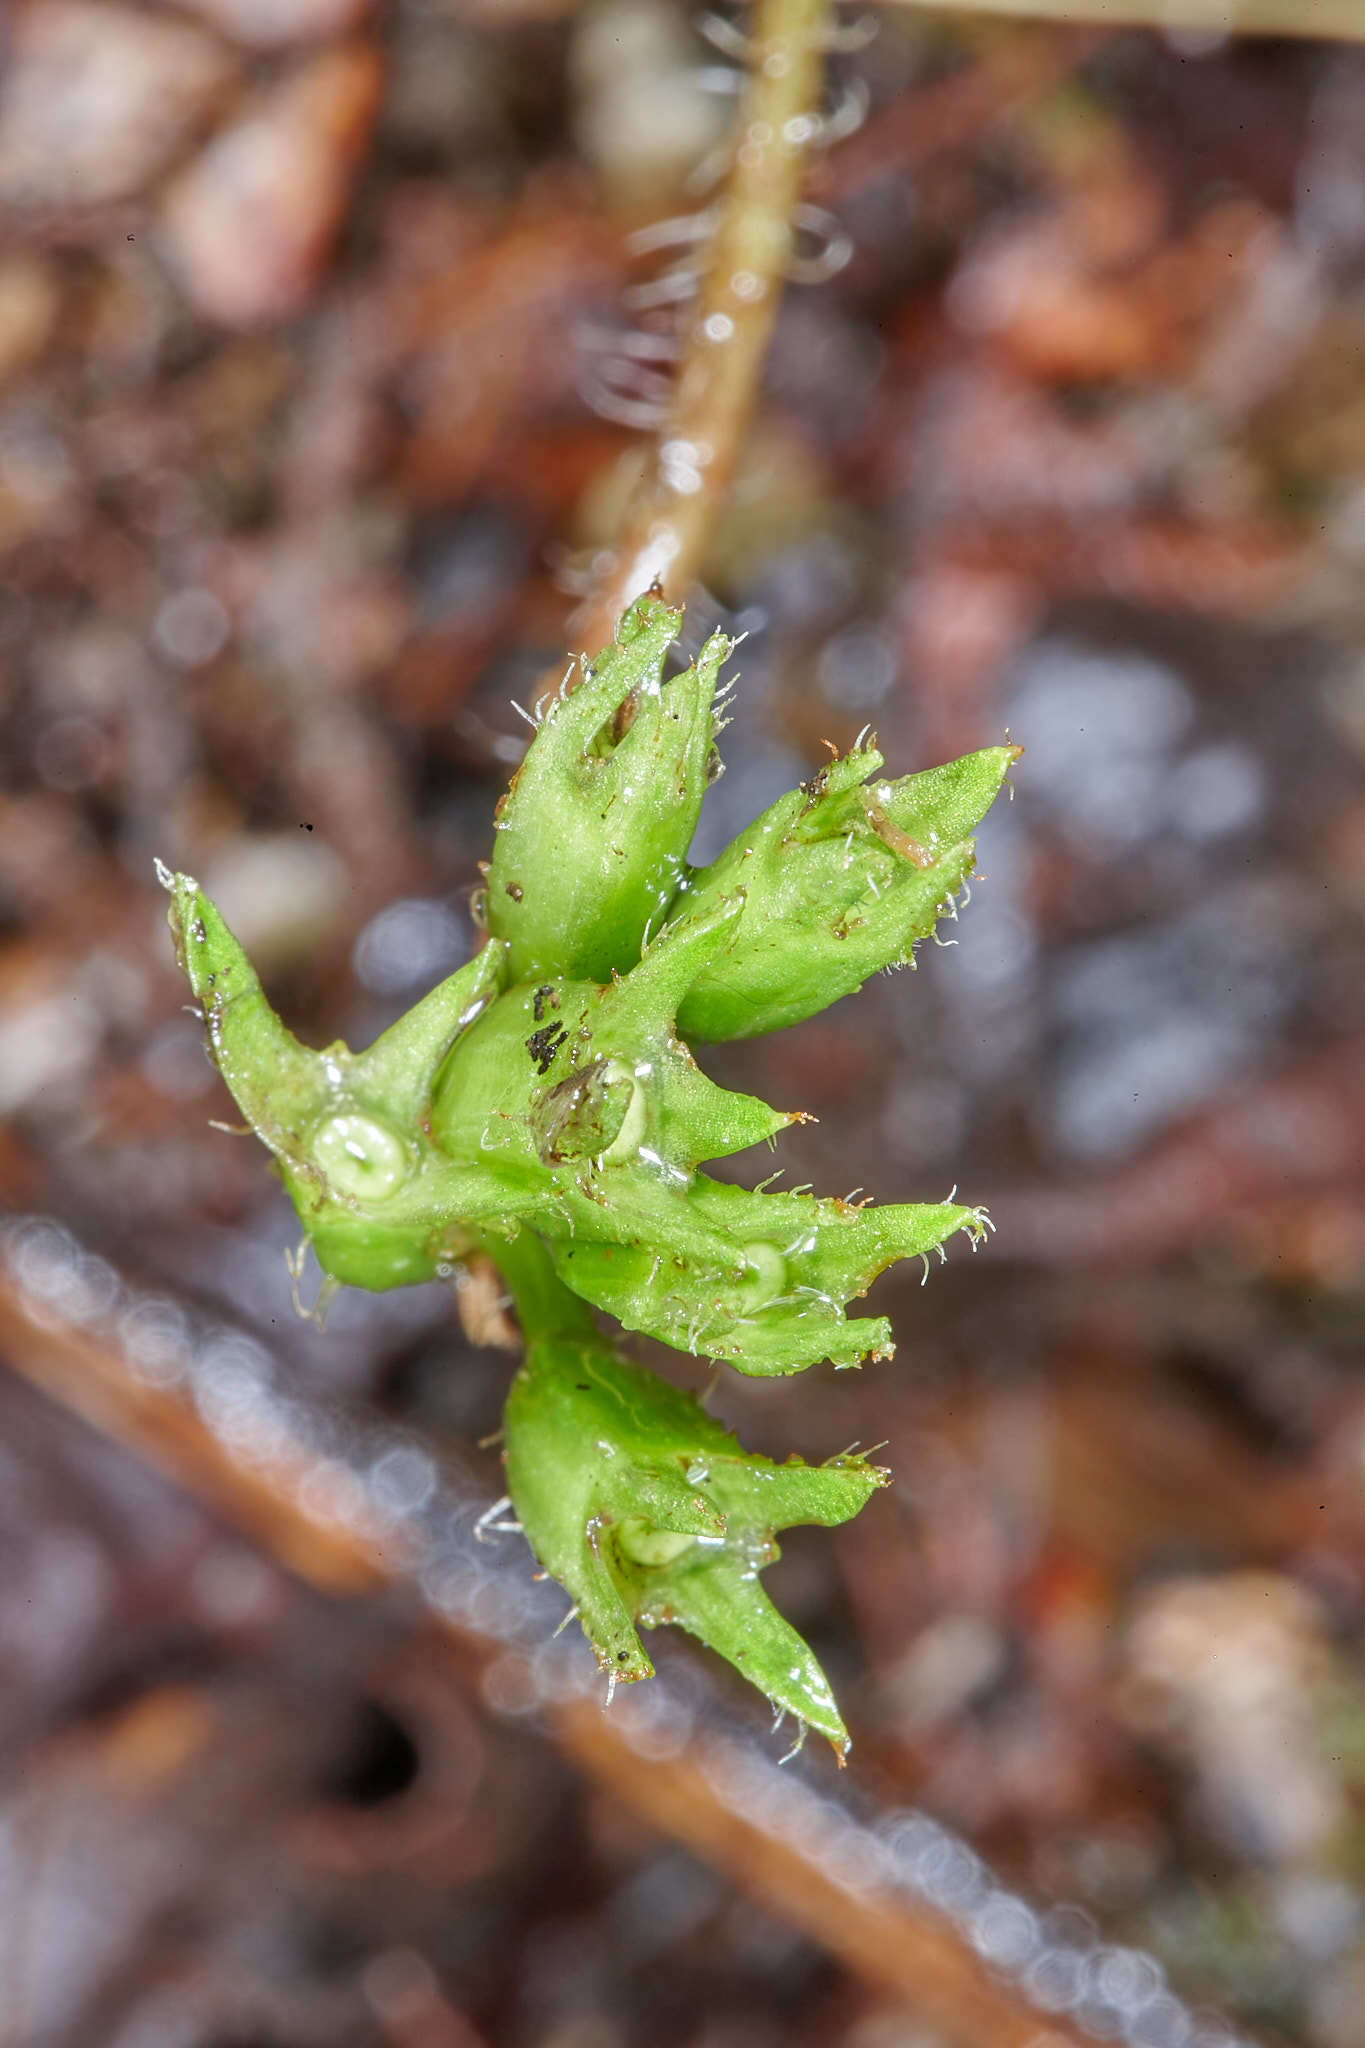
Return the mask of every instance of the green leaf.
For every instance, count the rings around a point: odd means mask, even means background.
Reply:
[[[494,1175],[461,1172],[438,1151],[425,1131],[436,1076],[454,1044],[492,1002],[500,984],[504,949],[494,940],[360,1055],[338,1041],[320,1052],[303,1047],[272,1010],[253,968],[217,908],[192,877],[160,871],[172,898],[168,914],[179,960],[204,1011],[210,1052],[244,1116],[278,1160],[284,1181],[324,1271],[338,1281],[378,1290],[428,1279],[470,1247],[469,1226],[515,1213],[515,1192],[500,1187]]]
[[[723,1655],[775,1704],[826,1735],[842,1759],[849,1738],[824,1675],[807,1645],[774,1608],[757,1581],[759,1572],[777,1557],[776,1531],[804,1522],[832,1526],[852,1517],[889,1475],[863,1458],[847,1455],[819,1468],[750,1455],[695,1400],[627,1362],[599,1338],[531,1338],[525,1364],[513,1382],[505,1414],[507,1483],[514,1510],[541,1565],[567,1588],[602,1669],[627,1682],[653,1675],[637,1629],[672,1624],[685,1628]]]
[[[845,1309],[885,1267],[900,1259],[926,1255],[961,1230],[976,1241],[989,1226],[982,1211],[952,1203],[859,1208],[841,1201],[749,1191],[700,1176],[665,1212],[648,1187],[637,1187],[627,1207],[636,1231],[627,1242],[610,1243],[577,1234],[552,1236],[548,1245],[560,1276],[578,1295],[614,1315],[626,1327],[697,1355],[715,1358],[750,1376],[788,1375],[828,1359],[841,1368],[892,1357],[891,1325],[883,1318],[846,1319]]]
[[[862,749],[832,763],[765,812],[707,868],[688,875],[674,914],[694,914],[743,894],[744,912],[679,1006],[678,1027],[684,1038],[716,1041],[766,1033],[796,1023],[855,990],[878,969],[910,963],[915,944],[928,935],[972,873],[975,848],[969,835],[994,800],[1020,748],[1004,745],[898,781],[872,780],[883,761],[875,748]]]
[[[719,670],[732,645],[722,633],[712,634],[692,668],[664,684],[662,667],[682,615],[649,595],[634,603],[621,620],[613,646],[580,667],[580,681],[547,700],[528,752],[499,811],[486,900],[487,928],[508,944],[510,977],[518,981],[553,975],[604,982],[638,962],[648,931],[660,927],[677,893],[704,792],[713,740],[712,707]]]

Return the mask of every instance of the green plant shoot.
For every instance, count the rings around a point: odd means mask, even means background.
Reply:
[[[672,1622],[707,1642],[780,1707],[827,1736],[842,1760],[849,1738],[822,1671],[758,1584],[784,1527],[849,1519],[889,1475],[853,1454],[816,1466],[747,1454],[695,1401],[626,1359],[592,1310],[682,1351],[763,1376],[892,1356],[889,1323],[846,1313],[886,1266],[986,1228],[984,1212],[955,1202],[874,1206],[735,1186],[706,1175],[706,1163],[771,1140],[802,1115],[717,1086],[699,1069],[686,1042],[754,1036],[800,1022],[913,954],[973,871],[973,833],[1020,749],[1006,745],[890,782],[874,747],[856,748],[771,807],[703,870],[686,861],[714,758],[717,680],[732,643],[715,633],[684,674],[663,678],[681,615],[652,594],[630,606],[609,649],[574,668],[540,710],[534,740],[498,810],[481,911],[483,948],[365,1051],[304,1048],[274,1013],[244,952],[195,880],[163,869],[178,957],[205,1017],[210,1052],[247,1120],[271,1151],[328,1282],[380,1290],[450,1275],[476,1253],[492,1257],[515,1300],[526,1344],[505,1411],[506,1486],[538,1563],[566,1587],[602,1669],[625,1681],[652,1674],[638,1631]]]

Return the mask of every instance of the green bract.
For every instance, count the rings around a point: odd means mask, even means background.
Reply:
[[[512,1504],[538,1559],[568,1590],[602,1668],[624,1681],[653,1675],[636,1629],[675,1622],[709,1643],[774,1701],[845,1749],[848,1738],[826,1679],[807,1646],[773,1608],[757,1576],[778,1554],[775,1531],[803,1522],[832,1526],[852,1517],[890,1474],[850,1454],[814,1469],[794,1459],[782,1465],[748,1453],[694,1400],[625,1360],[590,1329],[578,1335],[531,1341],[506,1406],[507,1481]]]
[[[909,963],[914,944],[927,936],[972,872],[975,848],[969,835],[991,804],[1020,748],[1007,746],[980,751],[943,767],[893,781],[868,781],[883,764],[874,746],[833,761],[762,815],[707,868],[688,875],[682,900],[695,911],[743,891],[746,907],[725,948],[698,978],[678,1015],[684,1036],[716,1041],[757,1035],[801,1021],[857,988],[878,969]]]
[[[427,1129],[434,1079],[454,1043],[488,1005],[499,987],[502,948],[494,942],[437,988],[360,1056],[338,1042],[318,1053],[302,1047],[273,1012],[242,949],[194,878],[163,871],[177,956],[204,1015],[211,1053],[244,1115],[273,1153],[323,1270],[338,1281],[376,1291],[433,1278],[441,1266],[472,1249],[471,1225],[503,1211],[484,1176],[461,1172],[432,1142]]]
[[[658,927],[676,895],[701,806],[714,739],[712,712],[717,676],[732,644],[721,632],[711,635],[692,669],[664,685],[661,672],[682,615],[651,596],[633,605],[619,624],[615,644],[591,661],[581,658],[576,688],[571,667],[560,690],[541,706],[536,738],[497,813],[495,847],[488,875],[486,918],[489,931],[507,942],[513,980],[557,973],[603,981],[638,961],[648,928]]]
[[[610,647],[551,697],[497,820],[481,951],[363,1053],[301,1047],[271,1009],[246,956],[196,881],[164,872],[179,957],[206,1018],[210,1049],[245,1116],[274,1154],[307,1236],[330,1281],[381,1289],[447,1275],[476,1251],[492,1255],[513,1293],[528,1343],[505,1415],[510,1495],[538,1558],[569,1589],[601,1663],[623,1679],[650,1675],[636,1629],[672,1620],[708,1641],[779,1704],[845,1747],[844,1729],[820,1669],[757,1584],[778,1530],[801,1520],[833,1525],[854,1513],[886,1475],[855,1457],[812,1468],[749,1456],[694,1403],[623,1359],[585,1304],[680,1349],[765,1376],[892,1355],[889,1323],[845,1314],[885,1266],[985,1228],[983,1212],[954,1202],[876,1207],[717,1183],[705,1163],[772,1139],[799,1115],[720,1087],[699,1071],[685,1040],[744,1037],[795,1023],[852,991],[875,970],[906,962],[973,870],[972,832],[1019,750],[1001,746],[899,781],[882,781],[875,749],[854,750],[769,809],[705,870],[685,862],[712,762],[716,676],[731,644],[717,633],[684,675],[661,679],[681,615],[650,595],[629,608]]]

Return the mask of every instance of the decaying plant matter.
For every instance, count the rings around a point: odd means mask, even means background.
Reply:
[[[193,878],[165,873],[179,955],[206,1021],[212,1053],[247,1119],[272,1151],[328,1282],[380,1289],[448,1276],[479,1252],[494,1260],[517,1307],[527,1348],[504,1415],[509,1499],[541,1564],[569,1590],[599,1661],[615,1680],[652,1674],[637,1628],[676,1622],[721,1651],[775,1703],[846,1750],[848,1736],[822,1671],[758,1584],[781,1530],[796,1523],[838,1524],[857,1512],[888,1474],[852,1451],[817,1467],[747,1454],[697,1403],[631,1362],[598,1330],[592,1307],[678,1349],[763,1376],[891,1356],[889,1323],[844,1313],[886,1266],[986,1228],[982,1211],[953,1201],[881,1207],[718,1183],[701,1166],[766,1140],[800,1117],[710,1082],[684,1042],[764,1034],[816,1013],[886,966],[907,964],[972,872],[972,832],[1019,750],[1001,745],[929,772],[887,782],[875,747],[859,746],[771,807],[706,869],[686,862],[714,755],[717,680],[731,643],[715,633],[686,673],[663,680],[681,615],[651,594],[630,606],[609,649],[577,664],[541,709],[536,734],[499,812],[482,911],[484,947],[364,1052],[304,1049],[273,1012],[243,951]]]

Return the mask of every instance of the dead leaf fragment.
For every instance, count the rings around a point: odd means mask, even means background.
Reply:
[[[224,326],[248,329],[290,318],[309,301],[346,204],[353,173],[367,141],[379,98],[383,71],[377,51],[369,44],[355,43],[325,52],[301,66],[214,139],[169,194],[162,219],[170,256],[197,311]]]

